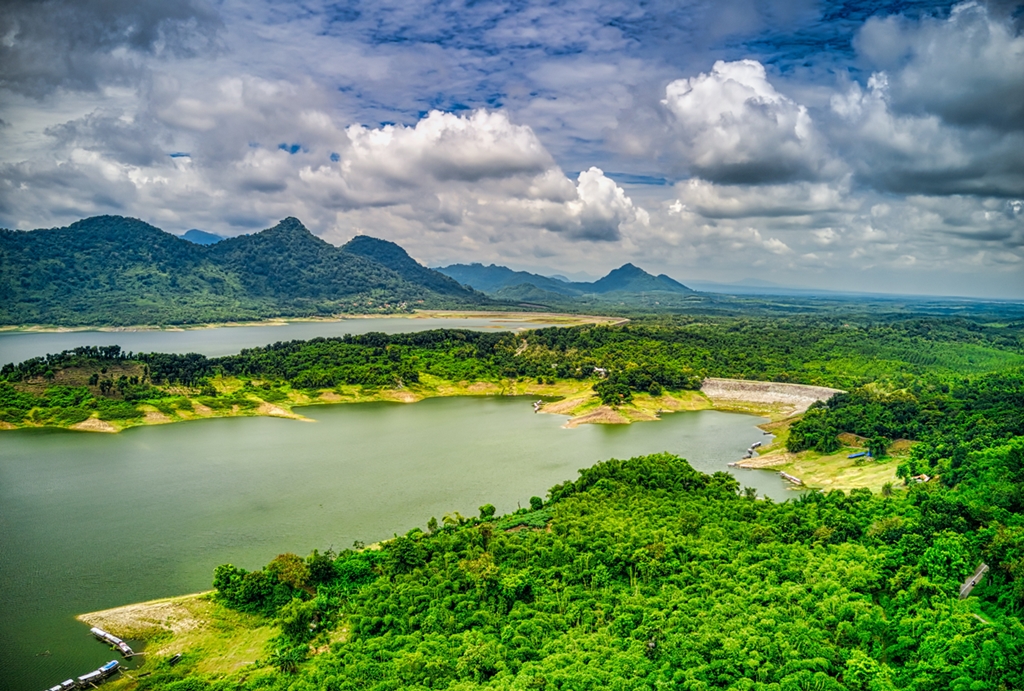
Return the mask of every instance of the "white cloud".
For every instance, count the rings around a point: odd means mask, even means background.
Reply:
[[[980,3],[968,2],[953,7],[947,19],[927,17],[915,22],[900,16],[869,19],[857,36],[857,51],[876,68],[891,75],[889,92],[891,105],[898,113],[935,114],[948,123],[970,127],[985,126],[1003,130],[1024,130],[1024,38],[1009,22],[997,19]]]
[[[845,151],[847,161],[854,166],[859,178],[877,188],[902,193],[1013,195],[1024,193],[1024,160],[1014,152],[1024,150],[1024,132],[1001,132],[988,127],[967,128],[948,124],[937,114],[901,114],[891,107],[891,79],[885,72],[872,74],[866,91],[854,82],[846,92],[833,96],[831,107],[838,119],[832,134]]]
[[[857,207],[857,202],[850,199],[848,183],[821,183],[801,182],[782,185],[718,185],[695,178],[675,185],[678,202],[707,218],[738,218],[800,216],[830,212],[848,211]]]
[[[824,145],[806,108],[778,92],[768,80],[764,67],[754,59],[732,62],[716,61],[710,73],[702,73],[695,77],[675,80],[666,86],[663,104],[671,113],[682,166],[707,179],[718,182],[749,183],[818,178],[829,161]]]
[[[437,181],[477,182],[490,178],[501,178],[525,174],[539,174],[555,166],[554,161],[529,127],[512,124],[504,113],[480,110],[463,117],[434,110],[412,127],[390,125],[375,129],[355,125],[346,129],[351,148],[343,156],[341,167],[346,176],[365,176],[400,185],[414,185],[424,174]]]
[[[829,132],[862,181],[880,189],[901,193],[1024,196],[1024,159],[1018,153],[1024,149],[1024,39],[1009,21],[994,18],[984,6],[972,2],[955,6],[947,19],[928,17],[913,21],[901,16],[868,19],[856,39],[859,54],[877,70],[867,81],[866,90],[856,83],[832,97],[831,109],[838,118]]]

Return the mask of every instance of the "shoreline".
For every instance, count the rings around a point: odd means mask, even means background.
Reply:
[[[459,310],[415,310],[409,313],[342,314],[323,317],[293,317],[271,318],[254,321],[235,321],[172,325],[134,325],[114,327],[104,326],[61,326],[41,324],[37,325],[0,325],[0,334],[98,332],[111,333],[134,332],[183,332],[228,327],[282,326],[294,323],[336,322],[354,320],[398,318],[417,319],[441,318],[454,319],[489,319],[528,323],[551,323],[555,321],[565,321],[569,325],[598,324],[618,325],[628,322],[628,318],[551,312],[514,312]]]
[[[0,432],[19,429],[66,429],[77,432],[118,433],[131,428],[208,419],[242,417],[277,417],[306,422],[316,422],[293,409],[310,406],[378,402],[413,403],[430,398],[465,396],[533,396],[557,400],[545,401],[536,409],[537,413],[566,416],[565,428],[573,428],[582,424],[626,424],[659,420],[662,414],[712,409],[767,417],[772,425],[800,414],[813,402],[805,390],[817,389],[823,398],[836,389],[746,380],[707,379],[700,390],[667,391],[657,396],[638,392],[631,403],[614,407],[602,404],[588,380],[563,380],[553,384],[541,384],[516,380],[451,382],[422,374],[420,384],[409,388],[368,390],[354,384],[319,390],[315,395],[297,391],[289,392],[287,399],[270,401],[260,398],[257,391],[246,391],[238,379],[218,379],[220,394],[246,393],[252,405],[215,408],[203,403],[200,396],[185,396],[191,408],[175,408],[170,414],[153,404],[138,404],[143,416],[126,420],[102,420],[95,416],[70,425],[45,425],[0,423]],[[727,395],[721,395],[723,381],[734,389]],[[799,391],[801,398],[795,399],[787,391]]]

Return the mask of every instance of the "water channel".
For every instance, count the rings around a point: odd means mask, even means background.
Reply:
[[[356,318],[183,329],[148,329],[116,331],[59,331],[55,332],[21,331],[0,332],[0,365],[21,362],[33,357],[54,353],[80,346],[119,345],[126,351],[141,353],[148,352],[199,353],[212,357],[234,354],[245,348],[261,346],[280,341],[304,340],[316,337],[330,337],[371,332],[400,333],[446,328],[470,329],[483,331],[532,329],[557,325],[540,321],[529,321],[509,315],[468,318],[402,317]]]

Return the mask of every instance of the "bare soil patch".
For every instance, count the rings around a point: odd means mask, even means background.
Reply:
[[[544,404],[540,409],[540,412],[554,414],[571,415],[573,410],[584,402],[590,396],[581,398],[571,398]]]
[[[382,393],[382,397],[386,400],[405,403],[413,403],[422,400],[422,396],[419,396],[414,393],[407,391],[387,391]]]
[[[170,422],[172,421],[170,417],[158,411],[146,411],[143,418],[147,424],[157,424]]]
[[[628,424],[629,420],[616,410],[608,406],[599,406],[599,407],[587,413],[571,419],[566,423],[565,427],[572,428],[582,424]]]
[[[90,418],[86,420],[71,426],[70,429],[84,431],[110,433],[115,433],[119,430],[110,423],[96,418]]]
[[[790,415],[804,412],[812,404],[817,401],[823,401],[842,391],[830,388],[796,384],[728,379],[709,378],[704,380],[701,390],[716,405],[738,402],[761,404],[783,408]]]
[[[737,462],[737,467],[752,469],[767,468],[788,464],[793,462],[796,458],[795,454],[787,452],[775,452]]]
[[[77,619],[92,626],[98,627],[120,637],[137,639],[152,637],[156,635],[169,632],[177,635],[200,627],[204,624],[206,611],[209,605],[206,594],[195,594],[140,603],[79,615]]]
[[[263,402],[258,407],[256,411],[259,415],[293,418],[297,416],[282,408],[267,402]]]
[[[860,436],[852,433],[840,433],[837,438],[846,446],[855,447],[862,447],[866,446],[869,440],[865,437]]]

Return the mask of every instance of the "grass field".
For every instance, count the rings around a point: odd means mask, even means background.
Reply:
[[[138,675],[150,673],[167,665],[171,657],[180,652],[183,656],[179,665],[181,669],[191,669],[201,673],[218,675],[237,672],[266,655],[267,642],[280,632],[269,620],[229,609],[213,601],[210,592],[158,600],[81,615],[76,618],[92,626],[97,626],[122,638],[146,640],[145,662],[139,669],[126,673],[117,681],[103,687],[113,689],[131,689]]]

